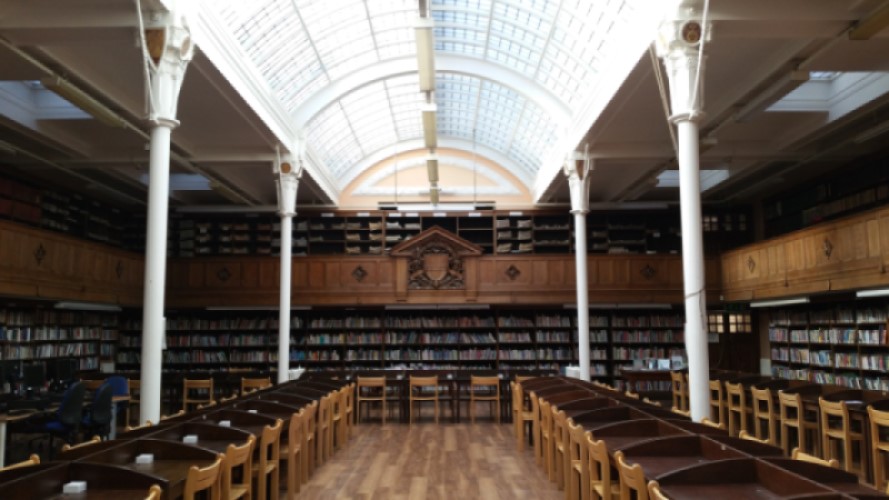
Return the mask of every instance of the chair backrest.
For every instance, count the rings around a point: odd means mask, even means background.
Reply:
[[[304,431],[306,439],[313,439],[316,431],[316,416],[319,405],[318,401],[313,401],[304,408],[306,412],[304,419],[305,430]]]
[[[822,435],[841,436],[848,435],[850,422],[848,408],[847,404],[843,401],[829,401],[819,396],[819,404],[820,410]],[[840,419],[838,423],[839,427],[835,426],[837,417]]]
[[[601,440],[594,440],[590,432],[585,432],[585,444],[589,458],[588,466],[590,482],[590,488],[596,490],[596,495],[609,500],[613,497],[611,495],[612,487],[611,464],[609,454],[605,442]]]
[[[777,415],[774,411],[773,398],[771,390],[767,388],[759,389],[755,387],[751,387],[751,396],[755,426],[754,427],[755,433],[757,437],[761,438],[765,437],[766,441],[772,444],[777,444]],[[762,422],[765,421],[767,429],[767,436],[762,436]]]
[[[241,394],[243,394],[247,391],[250,390],[250,391],[262,389],[272,386],[271,377],[259,378],[253,378],[241,377]]]
[[[479,387],[492,387],[496,388],[497,393],[499,396],[500,379],[496,376],[482,376],[470,375],[470,388]]]
[[[627,390],[624,394],[628,397],[632,399],[640,399],[640,397],[639,393],[633,392],[629,390]],[[675,411],[682,412],[681,407],[674,404],[673,408],[671,408]]]
[[[226,451],[221,472],[221,494],[222,500],[228,500],[239,495],[233,494],[233,489],[237,489],[243,492],[251,492],[251,476],[253,451],[255,444],[255,436],[250,435],[246,443],[240,446],[233,444],[229,444]],[[238,467],[242,467],[242,473],[238,476],[234,475],[233,470]],[[240,477],[240,482],[234,482],[234,477]]]
[[[718,423],[713,421],[706,417],[704,417],[701,421],[702,424],[715,428],[725,430],[726,426],[724,422],[722,422]]]
[[[715,379],[717,380],[709,380],[709,399],[711,408],[710,417],[713,421],[720,424],[724,424],[725,418],[725,398],[722,380]]]
[[[213,398],[213,380],[212,377],[207,379],[193,379],[183,378],[183,408],[187,410],[189,404],[209,403]],[[198,391],[196,390],[206,391],[207,393],[206,397],[192,397],[192,391]]]
[[[687,393],[685,377],[682,372],[672,371],[670,373],[671,384],[672,404],[673,407],[682,411],[687,411],[688,407],[688,403],[685,396]]]
[[[620,500],[631,500],[632,496],[631,491],[636,491],[636,500],[648,500],[648,488],[645,479],[644,473],[640,465],[636,463],[631,466],[626,462],[622,451],[616,451],[615,457],[620,478]]]
[[[160,421],[164,421],[169,419],[174,418],[181,416],[185,414],[185,410],[183,409],[175,413],[168,415],[161,415],[159,419]]]
[[[581,466],[581,470],[585,470],[588,466],[588,462],[589,458],[585,442],[585,431],[582,425],[575,424],[574,420],[569,418],[567,421],[567,426],[569,441],[569,463],[579,462]]]
[[[317,412],[317,420],[319,428],[328,428],[331,417],[331,400],[333,393],[329,393],[321,398]]]
[[[746,397],[746,393],[744,390],[743,386],[740,382],[736,384],[726,381],[724,385],[725,386],[727,406],[731,410],[743,410],[747,408]]]
[[[783,425],[789,425],[795,427],[799,427],[802,416],[802,396],[798,393],[788,393],[778,390],[779,414],[779,419]]]
[[[280,459],[280,437],[283,427],[283,420],[277,419],[275,425],[266,425],[263,429],[260,440],[259,449],[259,471],[265,471],[273,467],[277,467]]]
[[[434,387],[435,395],[438,396],[438,378],[437,374],[432,376],[410,376],[409,380],[409,384],[410,388],[419,387]],[[411,395],[413,396],[413,391],[411,391]]]
[[[57,412],[57,418],[64,426],[73,427],[79,425],[82,419],[83,411],[83,404],[86,388],[82,382],[75,382],[65,391],[59,408]]]
[[[357,376],[357,385],[359,389],[362,387],[386,387],[386,381],[385,377],[377,377]],[[359,396],[361,395],[359,391]]]
[[[669,500],[660,490],[659,484],[656,480],[652,480],[648,482],[648,491],[650,500]]]
[[[66,451],[73,449],[77,449],[85,447],[101,442],[100,436],[94,435],[91,439],[75,445],[71,445],[67,443],[63,444],[61,450]]]
[[[307,412],[307,406],[292,414],[288,428],[288,460],[292,459],[301,449],[304,440],[305,424],[305,419]]]
[[[89,413],[89,423],[96,425],[105,425],[110,423],[112,419],[112,409],[113,387],[106,383],[101,386],[97,391],[94,397]]]
[[[107,385],[111,387],[113,397],[114,396],[128,396],[130,393],[130,382],[126,377],[119,375],[112,375],[106,379],[103,385]]]
[[[791,458],[793,459],[821,465],[834,468],[839,468],[840,465],[838,460],[834,458],[827,460],[821,458],[801,451],[798,447],[792,449]]]
[[[194,465],[190,467],[187,475],[183,493],[183,500],[194,500],[195,494],[201,491],[209,490],[210,493],[208,498],[212,500],[220,500],[219,477],[223,460],[223,455],[219,454],[215,462],[204,468],[200,468]]]
[[[130,396],[130,403],[138,402],[141,392],[141,380],[137,379],[128,379],[128,392]]]
[[[40,457],[36,454],[31,454],[28,459],[17,463],[11,464],[0,469],[0,471],[4,471],[14,469],[36,465],[40,465]]]

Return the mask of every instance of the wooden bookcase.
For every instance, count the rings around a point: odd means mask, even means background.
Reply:
[[[58,310],[34,306],[36,307],[0,307],[0,360],[5,361],[36,362],[57,359],[77,359],[79,370],[98,370],[101,360],[107,360],[112,357],[117,344],[118,314],[101,312]]]
[[[770,356],[773,375],[777,377],[874,390],[889,391],[889,377],[885,374],[889,366],[889,343],[886,336],[887,316],[887,305],[883,303],[843,304],[830,307],[781,309],[769,312],[769,328]]]

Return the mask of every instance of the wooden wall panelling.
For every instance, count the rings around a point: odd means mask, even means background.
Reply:
[[[104,245],[85,241],[52,232],[21,226],[12,222],[0,221],[0,293],[7,295],[17,295],[40,298],[104,302],[135,306],[141,304],[144,259],[140,255],[123,251]]]
[[[847,291],[889,284],[889,277],[885,272],[889,250],[889,209],[884,208],[856,215],[727,252],[721,256],[723,272],[722,289],[727,300],[748,300],[759,298],[788,297],[830,291]]]

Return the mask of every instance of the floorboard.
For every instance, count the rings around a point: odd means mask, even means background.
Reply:
[[[357,425],[355,434],[345,448],[334,455],[330,461],[319,468],[304,488],[299,498],[314,499],[396,500],[519,499],[560,500],[565,495],[548,481],[527,448],[523,453],[516,450],[512,425],[491,423],[465,424],[446,424],[422,423],[413,425],[367,423]]]

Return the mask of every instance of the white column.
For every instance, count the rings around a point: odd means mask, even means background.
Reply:
[[[169,183],[170,142],[172,130],[179,125],[176,116],[178,98],[187,65],[194,52],[189,32],[182,15],[174,12],[166,14],[155,26],[148,28],[155,32],[163,32],[163,46],[151,55],[146,47],[143,51],[149,98],[149,121],[152,125],[150,147],[150,162],[145,267],[141,364],[140,423],[148,421],[158,422],[161,412],[162,343],[165,329],[164,318]]]
[[[279,318],[278,357],[278,383],[282,383],[288,380],[289,364],[290,338],[291,292],[292,280],[292,219],[296,212],[296,201],[298,184],[302,171],[301,161],[298,169],[294,172],[292,165],[287,157],[284,161],[277,160],[274,171],[278,176],[277,180],[279,213],[281,221],[280,287]]]
[[[590,381],[589,305],[588,296],[588,265],[586,227],[586,216],[589,210],[589,178],[588,174],[591,166],[590,156],[586,153],[578,158],[577,154],[572,154],[566,159],[563,171],[568,180],[572,207],[571,212],[574,218],[576,273],[576,279],[578,339],[578,349],[580,376],[581,380]],[[583,169],[578,172],[577,165],[578,160],[583,160]]]
[[[708,342],[706,328],[706,304],[701,214],[698,124],[701,114],[703,67],[697,67],[704,64],[700,57],[700,48],[702,31],[700,22],[693,20],[666,21],[662,26],[659,51],[667,70],[670,86],[672,114],[670,119],[677,125],[678,157],[680,176],[680,197],[683,269],[686,325],[685,330],[685,344],[688,357],[690,406],[692,420],[699,421],[709,416],[709,373]],[[704,35],[709,37],[709,25]]]
[[[177,123],[164,120],[157,122],[151,131],[148,205],[143,308],[143,323],[141,365],[140,410],[140,424],[147,421],[158,422],[160,414],[162,351],[163,336],[165,331],[164,316],[169,178],[170,136]]]

